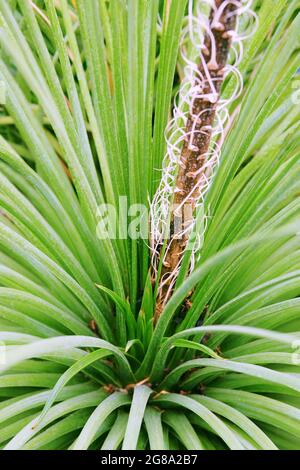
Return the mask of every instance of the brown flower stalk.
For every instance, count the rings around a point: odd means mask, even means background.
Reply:
[[[172,273],[176,271],[180,265],[183,253],[187,245],[189,234],[185,229],[190,225],[197,202],[201,196],[201,187],[203,174],[206,170],[204,166],[212,138],[213,126],[220,97],[220,93],[224,78],[224,69],[227,63],[232,40],[232,33],[236,27],[236,16],[237,4],[230,3],[226,0],[215,0],[215,9],[212,8],[209,21],[209,27],[210,31],[205,33],[203,48],[203,55],[198,68],[199,76],[203,77],[201,97],[195,97],[192,108],[187,122],[186,133],[188,137],[184,143],[180,158],[171,216],[171,229],[169,246],[165,254],[160,280],[160,287],[156,305],[155,322],[157,321],[165,304],[172,294],[173,286]]]

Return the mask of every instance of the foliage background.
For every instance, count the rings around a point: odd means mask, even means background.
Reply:
[[[242,96],[230,111],[239,110],[222,150],[222,158],[205,203],[209,221],[203,243],[200,263],[190,277],[182,276],[155,329],[152,322],[154,301],[149,275],[149,252],[147,244],[139,240],[98,240],[96,236],[97,208],[103,201],[118,207],[119,196],[127,196],[130,204],[149,202],[158,184],[165,147],[164,133],[183,70],[178,50],[186,13],[186,0],[98,0],[54,1],[5,0],[0,2],[0,80],[5,83],[6,100],[0,111],[0,340],[6,345],[0,380],[0,446],[11,449],[132,449],[137,448],[170,449],[299,449],[300,440],[299,313],[300,272],[299,219],[299,105],[298,84],[300,15],[298,0],[253,1],[259,16],[259,28],[247,45],[240,69],[246,82]],[[192,307],[178,323],[178,310],[192,289]],[[223,89],[225,95],[233,85],[229,81]]]

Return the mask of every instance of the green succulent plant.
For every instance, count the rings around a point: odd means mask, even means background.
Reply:
[[[116,218],[116,228],[127,226],[136,216],[142,207],[150,208],[160,182],[167,146],[166,132],[188,73],[180,50],[197,63],[194,45],[185,33],[191,14],[208,19],[210,2],[177,0],[4,0],[0,2],[0,336],[0,448],[5,449],[190,449],[300,449],[300,237],[300,154],[299,33],[300,29],[299,0],[254,0],[251,7],[258,20],[256,31],[245,41],[243,58],[237,69],[245,84],[236,100],[228,104],[230,119],[225,131],[219,160],[196,214],[205,226],[192,269],[190,249],[185,251],[173,286],[157,314],[157,298],[163,273],[163,245],[158,254],[159,273],[153,271],[153,254],[147,238],[128,236],[104,237],[99,208],[108,204]],[[226,77],[222,83],[221,98],[228,98],[237,85],[234,77]],[[126,200],[133,213],[122,213],[122,200]],[[217,0],[217,4],[236,4]]]

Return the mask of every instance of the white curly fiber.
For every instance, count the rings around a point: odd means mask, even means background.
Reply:
[[[202,127],[200,131],[196,130],[197,122],[201,121],[201,115],[193,115],[194,103],[197,98],[212,103],[218,102],[215,122],[212,131],[211,144],[208,153],[201,156],[206,158],[196,178],[199,196],[195,202],[195,213],[191,219],[180,234],[176,234],[177,238],[192,231],[195,224],[197,211],[203,203],[206,194],[210,186],[214,171],[219,161],[226,127],[230,118],[228,110],[228,106],[239,97],[243,89],[243,77],[237,68],[243,56],[243,41],[253,34],[258,20],[256,14],[251,10],[252,0],[225,0],[218,9],[214,0],[189,0],[188,13],[181,41],[181,54],[185,64],[183,81],[175,101],[172,120],[168,124],[165,134],[167,146],[167,152],[163,161],[162,177],[157,191],[151,205],[151,236],[152,264],[155,275],[157,273],[161,249],[166,239],[168,244],[165,253],[165,257],[172,242],[169,238],[169,230],[172,201],[176,185],[178,166],[182,164],[181,157],[183,143],[188,141],[190,150],[196,150],[193,143],[196,133],[204,133],[211,130]],[[231,97],[224,99],[220,99],[209,71],[216,64],[216,46],[211,27],[218,28],[220,18],[224,10],[230,3],[237,7],[231,14],[236,15],[237,25],[236,31],[229,31],[232,38],[232,44],[229,63],[225,68],[225,78],[232,74],[236,80],[236,85]],[[202,227],[193,248],[190,270],[192,271],[195,263],[195,258],[198,257],[206,224],[206,217],[202,216]],[[181,265],[181,259],[174,272],[166,274],[161,281],[161,286],[167,282],[172,290]],[[203,42],[207,34],[211,41],[211,57],[207,60],[204,53],[205,46]],[[208,15],[203,13],[203,8],[205,4],[212,10],[212,24]],[[194,123],[191,129],[187,133],[187,123],[190,116]],[[203,94],[204,83],[209,85],[211,93]],[[201,61],[202,67],[205,72],[204,77],[199,70],[199,61]],[[186,42],[191,45],[192,52],[186,50]],[[196,185],[191,192],[196,191]],[[189,199],[190,194],[182,204]]]

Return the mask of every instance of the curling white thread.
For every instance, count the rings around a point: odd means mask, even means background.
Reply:
[[[186,24],[183,30],[180,48],[182,58],[185,64],[184,73],[184,78],[174,102],[173,117],[169,123],[165,132],[167,151],[163,162],[162,175],[160,183],[150,207],[150,236],[152,256],[152,268],[156,277],[162,248],[167,242],[163,263],[166,263],[167,254],[174,239],[192,232],[196,222],[196,213],[203,208],[205,196],[209,188],[221,154],[221,149],[230,117],[228,110],[229,105],[239,97],[243,89],[243,78],[238,68],[243,56],[243,42],[251,36],[255,31],[258,21],[257,15],[251,10],[252,0],[226,0],[218,8],[214,0],[189,0]],[[176,178],[179,165],[184,168],[185,164],[181,158],[183,143],[187,142],[190,150],[197,151],[195,143],[195,136],[200,133],[211,135],[211,143],[208,151],[204,154],[199,156],[204,162],[196,173],[188,175],[195,178],[195,185],[190,194],[184,200],[181,205],[190,199],[197,190],[199,195],[194,203],[195,208],[193,216],[184,225],[181,231],[170,238],[169,234],[171,209],[174,193],[179,190],[176,186]],[[225,9],[230,4],[237,8],[227,15],[236,15],[236,30],[227,32],[232,41],[228,63],[225,67],[222,81],[230,75],[235,77],[236,85],[230,97],[220,98],[215,86],[216,81],[221,79],[212,78],[211,71],[219,69],[216,60],[216,44],[212,28],[222,31],[223,25],[220,20]],[[194,102],[199,99],[208,103],[214,103],[218,102],[215,121],[212,128],[197,130],[197,124],[201,123],[201,114],[207,112],[207,108],[198,115],[194,115]],[[193,269],[199,257],[203,237],[206,229],[208,215],[202,215],[202,229],[197,233],[190,260],[190,273]],[[167,284],[168,292],[172,291],[180,269],[182,256],[180,256],[177,266],[170,272],[164,274],[160,280],[159,291]],[[209,58],[205,58],[208,52],[205,43],[205,37],[209,37],[211,44],[211,54]],[[212,17],[202,11],[204,4],[212,13]],[[192,120],[193,126],[187,131],[188,118]],[[204,90],[207,82],[211,91],[206,94]],[[201,64],[204,75],[199,71],[199,58]],[[186,44],[191,46],[187,51]]]

